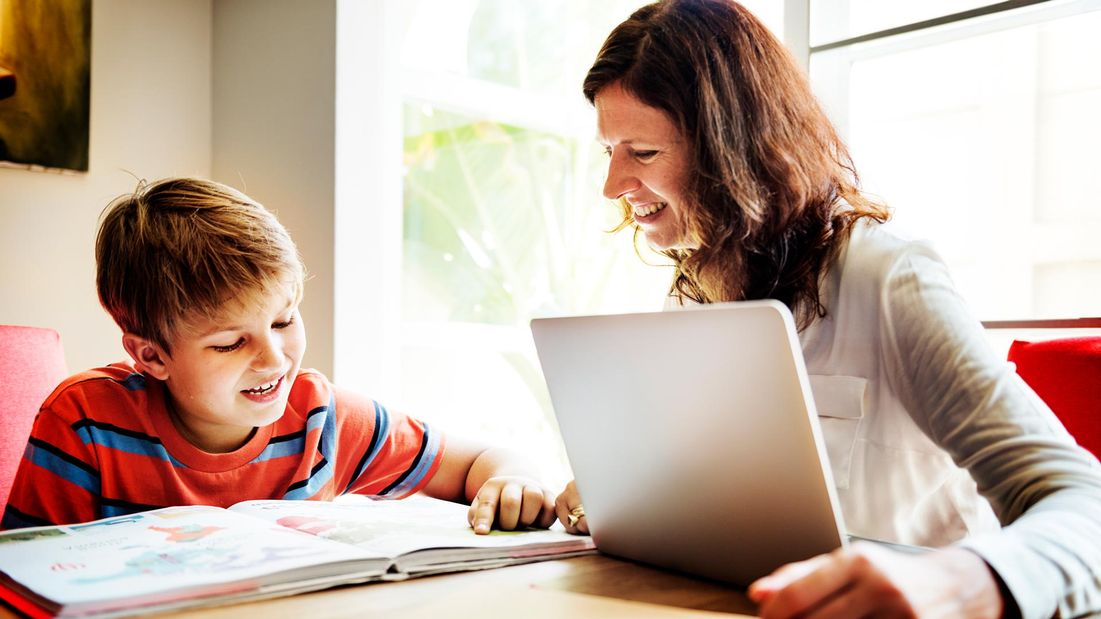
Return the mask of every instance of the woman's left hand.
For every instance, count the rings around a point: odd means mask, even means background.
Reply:
[[[842,618],[866,616],[885,617],[943,617],[992,618],[1001,617],[1004,606],[993,572],[979,556],[962,548],[950,548],[919,554],[904,554],[867,542],[857,542],[851,546],[804,561],[786,565],[751,584],[748,592],[751,599],[759,605],[759,615],[766,619],[778,619],[791,617]]]
[[[567,531],[572,534],[589,535],[588,523],[575,482],[571,480],[555,500],[555,510],[558,517]]]

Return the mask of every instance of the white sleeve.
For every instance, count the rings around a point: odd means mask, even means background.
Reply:
[[[930,250],[918,246],[901,256],[890,272],[880,302],[885,359],[896,390],[917,425],[975,478],[979,491],[990,501],[1004,528],[999,532],[967,538],[959,544],[979,554],[999,575],[1015,599],[1024,618],[1069,617],[1101,611],[1101,467],[1095,457],[1076,445],[1050,410],[1017,375],[1010,364],[993,353],[982,330],[955,289],[942,261]]]

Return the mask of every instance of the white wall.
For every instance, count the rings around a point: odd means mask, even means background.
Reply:
[[[296,241],[310,275],[301,308],[309,343],[303,367],[315,367],[331,377],[333,362],[333,279],[335,151],[336,0],[220,0],[214,4],[213,51],[213,179],[237,187],[275,212]]]
[[[331,375],[333,363],[334,128],[336,0],[158,0],[154,2],[95,0],[92,4],[92,85],[90,170],[85,174],[64,175],[0,168],[0,324],[48,326],[61,332],[71,372],[125,358],[117,327],[99,306],[94,287],[94,238],[100,210],[113,198],[134,189],[137,177],[151,180],[167,176],[192,175],[211,178],[241,189],[277,213],[296,241],[310,273],[302,309],[310,339],[304,364]]]
[[[89,172],[69,175],[0,168],[0,323],[52,327],[61,333],[70,371],[76,371],[125,358],[118,328],[99,305],[94,286],[94,237],[99,213],[111,198],[135,188],[135,176],[152,179],[173,175],[211,175],[211,0],[158,0],[154,3],[125,0],[96,0],[92,2],[91,123]]]

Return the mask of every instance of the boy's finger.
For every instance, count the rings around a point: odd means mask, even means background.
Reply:
[[[522,490],[523,495],[518,524],[522,526],[530,526],[536,524],[543,510],[544,504],[544,493],[540,487],[532,485],[525,485]]]
[[[523,497],[523,485],[511,482],[504,485],[501,491],[497,524],[499,529],[506,530],[513,530],[517,528],[517,523],[520,516]]]
[[[492,527],[497,509],[498,497],[494,495],[488,496],[480,492],[472,506],[474,515],[471,523],[476,534],[488,534]]]
[[[543,528],[548,528],[553,524],[556,519],[556,509],[554,495],[544,489],[543,494],[542,505],[539,518],[536,526]]]

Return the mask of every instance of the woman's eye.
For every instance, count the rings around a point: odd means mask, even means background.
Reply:
[[[651,159],[657,155],[659,151],[653,150],[641,150],[639,151],[634,151],[634,156],[641,160],[647,160]]]
[[[281,330],[286,328],[290,326],[294,323],[293,317],[285,321],[274,322],[271,327],[277,330]]]
[[[215,351],[224,353],[231,352],[238,349],[242,346],[244,342],[244,338],[239,338],[236,342],[230,345],[224,346],[211,346]]]

